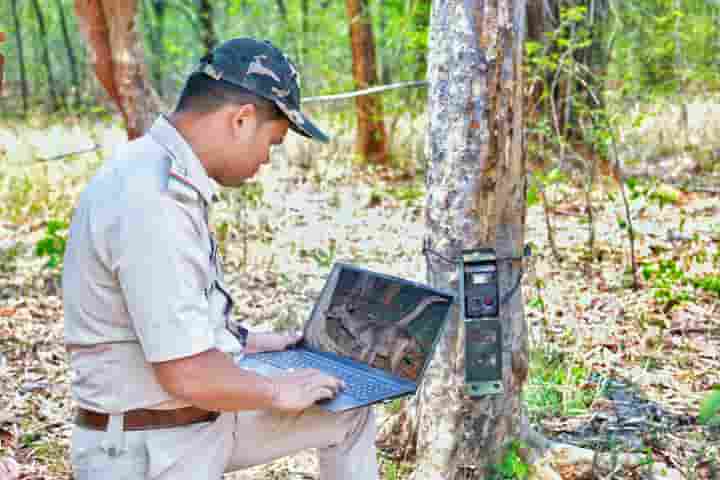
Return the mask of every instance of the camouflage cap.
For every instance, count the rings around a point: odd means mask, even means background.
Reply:
[[[194,71],[203,73],[216,80],[222,80],[234,85],[242,87],[261,97],[273,102],[288,119],[292,129],[304,136],[327,143],[330,138],[308,119],[300,110],[300,82],[298,72],[291,60],[282,52],[268,41],[260,41],[250,38],[237,38],[225,42],[218,46],[208,55],[204,57]]]

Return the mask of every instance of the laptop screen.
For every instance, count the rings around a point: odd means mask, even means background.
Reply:
[[[402,377],[411,381],[417,381],[430,357],[453,300],[451,295],[399,278],[372,272],[345,264],[336,264],[331,273],[309,320],[305,327],[305,339],[311,347],[354,359]]]

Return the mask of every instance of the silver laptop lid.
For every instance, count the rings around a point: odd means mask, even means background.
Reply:
[[[453,302],[453,295],[421,284],[341,263],[335,263],[304,330],[305,340],[310,347],[348,357],[414,382],[420,379],[429,362]]]

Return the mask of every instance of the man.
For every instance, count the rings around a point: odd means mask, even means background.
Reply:
[[[371,408],[332,415],[313,405],[316,401],[334,396],[342,386],[341,380],[307,369],[271,379],[238,368],[232,360],[244,352],[281,350],[299,341],[298,336],[249,333],[230,317],[233,303],[224,282],[217,247],[207,223],[217,184],[239,186],[269,160],[270,147],[282,143],[289,127],[307,137],[327,142],[327,137],[301,113],[297,70],[284,54],[269,43],[236,38],[217,47],[190,75],[173,114],[159,118],[146,135],[122,147],[91,181],[80,198],[72,221],[63,274],[65,337],[73,371],[72,390],[77,405],[71,455],[76,480],[149,479],[219,479],[224,472],[259,464],[308,448],[318,448],[321,479],[376,479],[377,467],[374,448],[375,422]]]

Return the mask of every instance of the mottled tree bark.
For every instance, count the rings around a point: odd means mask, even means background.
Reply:
[[[357,89],[364,89],[377,83],[378,77],[374,42],[368,0],[346,0],[347,13],[350,23],[350,31],[353,65],[353,78]],[[356,151],[365,161],[375,164],[384,164],[388,162],[387,142],[383,116],[383,111],[381,97],[374,95],[356,97],[356,104],[358,127],[356,146]]]
[[[98,80],[119,109],[125,121],[129,138],[133,139],[141,135],[149,128],[161,109],[160,101],[151,86],[145,65],[142,47],[135,26],[136,0],[75,0],[75,6],[81,29],[90,46],[91,58]]]
[[[427,223],[429,246],[445,256],[455,259],[463,249],[485,246],[494,247],[499,257],[521,257],[523,252],[526,211],[526,199],[523,86],[522,67],[526,9],[524,0],[436,0],[433,5],[430,36],[429,75],[429,169],[427,179]],[[489,466],[499,461],[508,442],[515,439],[523,440],[529,435],[529,422],[521,400],[521,392],[528,374],[528,339],[521,292],[518,288],[500,308],[499,319],[502,325],[504,394],[471,399],[464,394],[464,329],[457,312],[450,320],[419,393],[416,468],[413,479],[486,479],[490,474]],[[430,283],[441,288],[457,288],[456,268],[430,255],[428,262]],[[520,261],[505,260],[498,263],[500,297],[505,296],[518,281],[521,268]]]
[[[24,57],[24,51],[22,39],[21,26],[18,11],[18,0],[11,0],[11,7],[15,28],[16,41],[18,52],[18,63],[20,76],[21,92],[23,107],[23,112],[26,116],[29,110],[28,99],[29,94],[28,91],[28,87]]]

